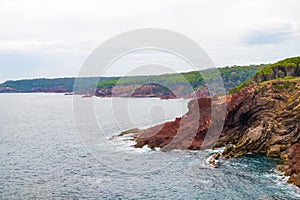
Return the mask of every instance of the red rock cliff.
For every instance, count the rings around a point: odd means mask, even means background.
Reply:
[[[159,147],[163,150],[180,149],[191,149],[196,150],[204,148],[216,147],[226,147],[223,153],[224,158],[235,157],[243,155],[249,152],[256,153],[261,153],[268,156],[285,158],[287,164],[282,169],[291,177],[290,181],[300,186],[300,156],[300,136],[299,132],[300,128],[300,84],[298,80],[290,81],[270,81],[244,88],[232,95],[226,97],[227,107],[226,110],[226,116],[220,136],[216,141],[214,137],[207,136],[208,128],[216,131],[222,120],[217,117],[212,120],[211,115],[211,99],[207,98],[193,100],[188,104],[189,112],[174,121],[165,123],[139,132],[135,137],[136,143],[135,147],[140,147],[147,145],[151,148]],[[226,105],[224,102],[220,101],[220,103],[216,104],[217,110]],[[205,144],[202,142],[206,140]]]

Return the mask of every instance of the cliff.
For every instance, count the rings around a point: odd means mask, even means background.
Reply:
[[[258,153],[273,157],[279,157],[287,161],[285,166],[281,169],[291,176],[291,181],[300,186],[300,161],[296,158],[300,158],[300,80],[289,80],[287,81],[270,81],[244,88],[232,95],[226,96],[227,106],[226,117],[222,132],[217,141],[213,138],[204,144],[203,143],[209,127],[212,130],[219,125],[218,118],[212,121],[211,116],[211,100],[207,98],[196,99],[191,101],[188,106],[190,110],[185,115],[173,121],[164,123],[139,132],[135,135],[136,147],[141,147],[145,145],[153,149],[159,146],[162,150],[183,149],[198,150],[206,148],[211,148],[212,143],[216,147],[226,147],[223,153],[223,157],[227,158],[241,156],[247,153]],[[220,110],[225,103],[219,103],[216,108]]]
[[[202,71],[195,71],[179,73],[147,76],[103,77],[85,77],[55,78],[51,79],[43,78],[18,80],[14,81],[10,80],[0,84],[0,93],[24,93],[43,92],[77,94],[88,96],[111,97],[111,96],[122,97],[158,97],[163,99],[176,98],[192,98],[209,96],[203,79],[201,73],[206,74],[208,81],[213,80],[220,75],[222,76],[226,93],[230,89],[238,85],[248,79],[261,69],[267,65],[262,64],[260,65],[238,66],[219,68],[218,70],[206,69]]]
[[[251,80],[257,83],[258,83],[270,80],[287,77],[287,76],[292,77],[299,77],[300,75],[300,57],[294,57],[292,58],[288,58],[278,62],[270,65],[262,69],[262,71],[258,72]]]
[[[185,88],[184,86],[176,88],[170,89],[162,85],[156,84],[144,84],[128,85],[124,85],[120,84],[122,85],[117,85],[110,88],[102,89],[97,89],[95,93],[95,96],[100,97],[137,97],[135,98],[142,97],[144,98],[149,97],[154,97],[164,99],[187,98],[195,98],[208,97],[209,95],[208,88],[204,87],[199,88],[193,92],[191,90],[192,93],[187,93],[182,92]]]
[[[257,72],[254,76],[250,78],[238,86],[230,90],[230,93],[233,93],[241,89],[241,88],[249,86],[253,84],[260,83],[267,81],[278,79],[292,79],[295,77],[299,77],[300,75],[300,57],[295,57],[291,58],[288,58],[267,66],[262,69],[262,70]]]
[[[177,118],[173,121],[158,125],[145,130],[141,131],[135,135],[136,139],[135,147],[142,147],[145,145],[153,149],[157,147],[161,148],[163,150],[181,149],[182,150],[186,149],[193,150],[200,150],[204,139],[208,130],[208,127],[214,123],[211,120],[211,98],[198,98],[200,99],[195,99],[189,102],[188,107],[189,111],[181,117]],[[220,108],[225,105],[219,104]]]
[[[103,89],[101,90],[97,89],[95,93],[96,96],[101,97],[156,97],[164,99],[170,99],[177,98],[177,97],[172,91],[165,87],[157,84],[146,84],[144,85],[118,85],[111,88]]]
[[[195,71],[171,74],[166,74],[147,76],[135,76],[115,77],[114,79],[100,80],[96,89],[95,95],[101,97],[109,97],[113,96],[118,97],[158,97],[166,99],[167,98],[188,98],[205,97],[209,96],[204,80],[201,75],[205,73],[206,81],[211,82],[221,75],[223,79],[224,87],[219,85],[218,84],[214,85],[216,91],[224,92],[224,88],[226,93],[231,89],[248,79],[267,65],[262,64],[260,65],[236,66],[220,68],[217,70],[211,69],[207,69],[200,71]]]
[[[211,119],[211,99],[207,98],[196,99],[191,101],[188,106],[189,110],[185,115],[171,122],[166,123],[141,131],[135,135],[136,147],[140,147],[147,145],[151,148],[159,147],[163,150],[180,149],[186,149],[197,150],[205,148],[218,147],[225,147],[222,156],[226,158],[241,156],[249,152],[263,154],[267,156],[280,158],[286,163],[278,168],[289,176],[289,181],[300,187],[300,82],[300,78],[296,77],[289,77],[261,82],[253,81],[261,74],[257,74],[252,80],[251,85],[243,87],[231,95],[224,97],[213,97],[217,99],[226,98],[226,118],[220,136],[217,140],[213,137],[206,135],[209,128],[213,132],[220,124],[218,117]],[[272,79],[282,72],[288,75],[296,76],[298,72],[298,65],[293,69],[276,66],[271,68],[272,72],[270,75]],[[216,105],[217,110],[222,108],[225,104],[223,101],[213,101]]]

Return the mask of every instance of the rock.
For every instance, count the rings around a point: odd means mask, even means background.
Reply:
[[[285,81],[273,81],[256,84],[243,88],[239,91],[226,97],[216,97],[218,103],[214,104],[217,110],[221,110],[225,104],[221,99],[225,99],[227,106],[225,122],[221,125],[223,128],[220,136],[216,141],[214,137],[207,135],[208,128],[211,130],[217,130],[216,128],[220,126],[221,116],[217,116],[213,121],[211,117],[211,106],[213,102],[211,98],[205,98],[195,99],[189,102],[188,107],[189,111],[183,116],[171,122],[167,122],[145,130],[141,132],[135,139],[136,143],[135,147],[140,147],[147,145],[151,148],[159,147],[164,151],[175,149],[185,149],[198,150],[206,148],[211,148],[211,144],[215,147],[226,147],[222,154],[226,158],[241,156],[248,153],[258,153],[273,157],[280,157],[285,160],[288,167],[282,167],[286,175],[294,175],[291,180],[294,184],[298,184],[298,174],[300,174],[300,101],[298,100],[300,89],[300,83],[297,79],[291,83],[285,84]],[[285,89],[279,91],[274,91],[274,84],[293,85],[293,90]],[[204,144],[204,139],[209,140]],[[255,93],[254,91],[261,91]]]
[[[300,174],[297,174],[295,177],[295,178],[293,183],[297,186],[299,187],[300,185]]]
[[[170,89],[162,85],[158,84],[150,83],[152,84],[133,84],[135,85],[118,84],[109,88],[102,88],[104,89],[97,88],[95,92],[95,96],[100,97],[132,97],[136,98],[147,97],[155,97],[163,99],[186,98],[206,97],[209,96],[208,88],[204,87],[198,89],[198,90],[191,94],[186,94],[183,92],[187,89],[183,86],[171,88]]]
[[[218,159],[222,156],[221,155],[220,153],[216,153],[212,155],[207,159],[207,163],[213,167],[218,167],[219,163]]]
[[[233,156],[232,155],[231,153],[234,148],[234,146],[232,145],[227,145],[222,153],[223,156],[228,158]]]
[[[110,140],[116,138],[117,137],[121,137],[125,135],[132,134],[134,138],[134,135],[141,131],[141,130],[137,128],[132,128],[134,129],[130,129],[122,132],[117,135],[114,136],[110,138]]]
[[[294,77],[300,76],[300,70],[299,61],[299,57],[296,58],[298,60],[296,66],[292,66],[286,65],[284,66],[279,62],[272,67],[270,74],[266,74],[262,73],[257,74],[251,79],[254,80],[256,82],[260,83],[261,82],[275,79],[280,78],[282,78],[286,76],[296,76]]]
[[[283,166],[283,170],[286,176],[290,176],[289,180],[287,181],[290,183],[292,183],[298,186],[300,186],[300,142],[297,142],[289,147],[283,152],[288,158],[288,159]]]
[[[211,114],[211,98],[201,98],[190,101],[188,105],[189,110],[188,113],[181,117],[176,119],[175,121],[167,122],[163,124],[155,126],[145,130],[137,139],[136,137],[136,143],[135,147],[141,147],[145,145],[151,148],[159,147],[163,150],[182,149],[198,150],[207,146],[202,146],[202,144],[206,135],[208,128],[211,124],[210,116]],[[211,144],[208,140],[207,147]]]
[[[267,152],[267,156],[272,157],[279,157],[281,152],[281,146],[279,145],[272,145],[274,146],[270,146]]]

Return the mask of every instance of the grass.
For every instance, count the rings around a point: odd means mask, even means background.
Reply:
[[[285,82],[278,83],[274,82],[272,85],[272,87],[279,90],[286,89],[290,89],[294,90],[295,88],[295,83],[288,81],[283,81]]]
[[[263,85],[263,86],[259,88],[259,89],[254,91],[255,94],[259,94],[260,93],[264,90],[266,89],[266,85]]]
[[[294,57],[292,58],[288,58],[278,62],[270,65],[264,68],[259,72],[257,74],[261,75],[262,74],[271,74],[272,72],[272,68],[279,66],[291,67],[295,67],[300,64],[300,57]]]
[[[294,79],[298,80],[300,78],[298,77],[290,76],[286,76],[282,78],[278,78],[275,80],[296,80]]]
[[[257,75],[268,74],[272,74],[272,69],[275,67],[280,67],[278,66],[287,67],[296,67],[300,65],[300,57],[295,57],[291,58],[288,58],[269,65],[263,68],[261,71],[257,72],[255,76]],[[229,93],[231,94],[240,90],[244,87],[252,84],[251,81],[251,77],[250,79],[241,84],[236,87],[232,89],[231,89]],[[292,81],[295,80],[300,80],[300,77],[287,76],[285,77],[276,79],[274,80],[279,80],[283,81],[288,80]],[[271,79],[270,81],[272,81]],[[268,82],[267,80],[266,82]]]

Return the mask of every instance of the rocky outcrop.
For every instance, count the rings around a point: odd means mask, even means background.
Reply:
[[[281,152],[285,151],[291,145],[299,141],[300,136],[299,132],[300,124],[300,103],[298,98],[300,97],[299,82],[281,81],[274,81],[251,87],[253,91],[244,93],[244,97],[240,102],[239,106],[235,106],[233,110],[229,107],[223,133],[216,146],[233,145],[224,154],[225,157],[236,157],[249,152],[258,153],[262,153],[268,156],[275,157],[280,157]]]
[[[265,68],[260,72],[255,75],[251,80],[257,83],[263,82],[265,81],[272,80],[280,78],[283,78],[288,76],[293,77],[299,77],[300,75],[300,57],[295,57],[293,58],[288,58],[286,59],[273,64]]]
[[[258,82],[262,82],[274,79],[283,78],[287,76],[291,76],[295,77],[300,76],[300,68],[299,63],[296,67],[294,66],[275,66],[272,68],[271,69],[271,73],[267,74],[262,73],[257,74],[253,77],[253,81]]]
[[[159,97],[163,99],[171,99],[176,98],[176,95],[169,89],[168,88],[158,84],[146,84],[139,87],[132,93],[130,97]]]
[[[202,98],[190,101],[188,105],[189,110],[188,113],[181,117],[177,118],[173,121],[164,123],[142,131],[137,134],[135,147],[142,147],[145,145],[153,149],[157,147],[161,148],[163,150],[180,149],[184,149],[199,150],[201,147],[209,127],[211,123],[211,98]]]
[[[227,107],[225,122],[220,136],[217,141],[206,142],[202,142],[211,136],[207,135],[208,129],[213,129],[220,125],[216,117],[214,122],[211,117],[211,100],[208,98],[204,98],[193,100],[188,105],[189,109],[188,113],[174,121],[165,123],[139,132],[135,135],[136,147],[140,147],[147,145],[151,148],[159,147],[163,150],[178,149],[191,149],[195,150],[205,148],[209,148],[212,143],[216,147],[226,147],[222,156],[226,158],[241,156],[249,152],[262,154],[273,157],[287,158],[285,169],[291,170],[286,174],[291,175],[290,181],[297,185],[300,180],[300,152],[300,83],[297,79],[293,81],[271,81],[258,84],[254,84],[249,87],[244,88],[230,96],[226,97]],[[226,105],[221,100],[220,103],[215,105],[219,109]]]
[[[157,84],[146,84],[142,85],[136,84],[138,85],[117,85],[110,88],[107,88],[103,89],[97,88],[96,93],[95,91],[95,96],[102,97],[144,97],[142,98],[149,97],[154,97],[164,99],[187,98],[199,98],[208,97],[209,93],[207,87],[203,87],[196,89],[198,90],[192,91],[193,90],[187,92],[184,90],[186,90],[185,86],[176,87],[168,88],[164,86]]]
[[[287,161],[284,164],[278,167],[278,170],[283,172],[285,176],[289,176],[289,180],[288,181],[289,183],[293,183],[299,187],[300,187],[300,142],[298,142],[294,144],[287,148],[287,150],[282,153],[281,154],[281,158],[285,161]]]
[[[97,89],[95,93],[96,96],[101,97],[157,97],[163,99],[171,99],[178,98],[172,91],[165,87],[157,84],[146,84],[144,85],[118,85],[111,88],[103,89]]]

